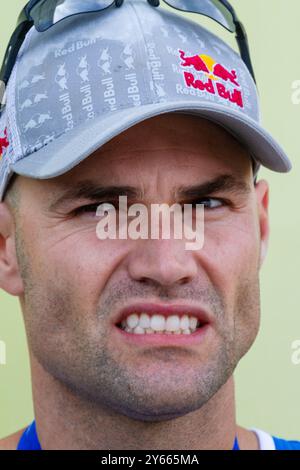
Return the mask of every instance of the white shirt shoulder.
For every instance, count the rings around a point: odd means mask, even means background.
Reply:
[[[248,430],[255,432],[259,442],[260,450],[276,450],[274,441],[272,436],[268,433],[262,430],[256,428],[252,428]]]

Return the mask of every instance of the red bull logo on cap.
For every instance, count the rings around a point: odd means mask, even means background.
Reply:
[[[223,99],[236,104],[241,108],[244,108],[242,93],[236,71],[227,69],[224,65],[215,61],[212,57],[202,54],[191,56],[186,56],[184,51],[179,50],[180,57],[182,60],[181,66],[186,67],[192,67],[196,72],[204,73],[206,77],[205,81],[197,77],[191,72],[184,71],[185,82],[188,87],[192,87],[211,94],[216,94]],[[227,85],[231,84],[230,87]]]
[[[4,133],[4,135],[0,136],[0,162],[4,153],[4,150],[9,146],[9,142],[7,136],[7,128],[5,128]]]

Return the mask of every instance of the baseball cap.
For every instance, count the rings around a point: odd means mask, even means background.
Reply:
[[[247,148],[255,164],[255,176],[261,165],[276,172],[288,172],[291,168],[291,163],[282,148],[261,124],[258,93],[252,77],[238,53],[213,33],[180,13],[153,7],[143,0],[127,0],[120,8],[110,7],[102,11],[70,17],[43,32],[39,32],[33,27],[29,30],[20,50],[6,89],[6,105],[0,121],[0,201],[4,197],[9,181],[14,173],[36,179],[46,179],[58,176],[70,170],[107,142],[127,129],[149,118],[162,114],[175,112],[198,115],[222,126]]]

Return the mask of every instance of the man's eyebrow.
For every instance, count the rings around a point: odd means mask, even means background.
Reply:
[[[199,198],[214,193],[222,191],[240,194],[246,195],[251,192],[251,188],[249,184],[242,180],[238,179],[232,175],[228,174],[223,174],[218,176],[213,179],[200,184],[188,187],[180,187],[177,194],[181,198]]]
[[[49,208],[50,211],[55,211],[60,205],[71,202],[81,199],[85,199],[97,202],[102,199],[112,198],[117,198],[121,195],[123,195],[133,199],[136,198],[141,197],[141,193],[135,188],[131,186],[118,186],[114,185],[106,186],[102,186],[92,181],[88,180],[84,180],[73,186],[64,191],[57,199],[52,202]]]
[[[117,186],[119,185],[102,186],[90,180],[84,180],[67,189],[55,200],[49,206],[49,211],[55,211],[60,205],[82,199],[97,202],[104,199],[112,199],[117,198],[121,195],[126,196],[130,199],[142,199],[142,191],[134,187],[126,185]],[[186,199],[199,198],[220,191],[234,192],[246,194],[250,193],[251,189],[249,185],[245,182],[237,179],[231,175],[224,174],[203,183],[187,187],[182,186],[177,189],[176,193],[179,198]]]

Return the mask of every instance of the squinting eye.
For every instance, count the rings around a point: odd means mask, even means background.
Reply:
[[[96,213],[99,206],[101,206],[102,211],[108,211],[112,210],[111,204],[112,205],[116,208],[115,209],[117,210],[116,203],[110,202],[111,203],[103,202],[98,202],[100,203],[96,203],[83,206],[76,208],[73,212],[74,215],[79,215],[85,213],[93,213],[96,217]]]
[[[204,209],[215,209],[223,206],[226,205],[226,202],[220,199],[214,198],[203,198],[199,200],[198,200],[193,203],[194,205],[198,204],[202,204],[204,205]],[[211,202],[212,201],[214,202],[211,204],[207,204]]]
[[[117,211],[119,210],[118,203],[114,201],[110,202],[104,201],[106,202],[100,202],[79,207],[72,211],[75,216],[80,215],[86,213],[92,213],[92,215],[96,216],[97,209],[101,206],[102,212],[102,216],[104,211],[110,212],[113,208]],[[196,209],[196,204],[203,204],[205,209],[213,210],[221,207],[226,205],[226,201],[216,198],[203,198],[191,202]]]

